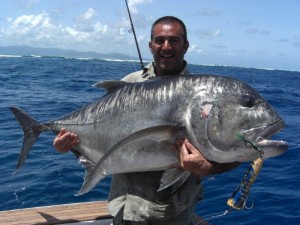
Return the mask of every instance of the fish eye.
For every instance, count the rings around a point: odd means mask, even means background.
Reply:
[[[241,102],[242,106],[246,107],[251,108],[255,105],[255,100],[253,96],[249,95],[243,95],[241,98]]]

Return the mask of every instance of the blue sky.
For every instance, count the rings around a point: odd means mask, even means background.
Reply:
[[[293,70],[300,71],[300,0],[294,0],[209,0],[128,0],[142,55],[145,58],[152,58],[148,48],[151,24],[158,18],[167,15],[177,16],[185,22],[188,30],[188,38],[190,42],[190,48],[185,57],[189,63],[209,65],[223,65],[262,68]],[[10,0],[0,2],[1,13],[0,18],[0,46],[19,45],[28,45],[34,47],[49,47],[82,51],[92,51],[102,53],[109,53],[116,52],[136,56],[137,54],[132,34],[128,32],[130,26],[125,0]]]

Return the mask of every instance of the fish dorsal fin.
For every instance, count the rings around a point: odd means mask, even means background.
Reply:
[[[94,84],[91,86],[98,88],[102,88],[109,92],[111,92],[124,86],[128,84],[128,82],[117,80],[108,80],[104,81],[101,81]]]

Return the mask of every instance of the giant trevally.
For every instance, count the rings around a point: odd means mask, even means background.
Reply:
[[[85,181],[78,195],[88,192],[102,179],[109,174],[125,173],[132,172],[165,170],[162,177],[160,189],[164,189],[176,182],[181,183],[190,174],[178,168],[169,168],[179,161],[171,147],[177,139],[187,138],[208,160],[221,163],[251,161],[258,157],[259,153],[252,147],[255,146],[264,152],[264,158],[277,156],[285,152],[288,148],[288,144],[284,141],[268,140],[271,136],[283,128],[285,124],[283,120],[264,98],[250,86],[238,80],[228,77],[208,75],[188,75],[184,76],[174,76],[137,83],[128,83],[121,81],[109,81],[99,82],[95,86],[104,88],[108,91],[100,100],[60,118],[47,123],[40,123],[33,119],[26,113],[15,107],[10,108],[22,127],[25,135],[21,152],[18,161],[17,170],[22,166],[34,142],[42,131],[52,131],[57,134],[62,127],[78,135],[80,143],[71,150],[78,156],[86,171]]]

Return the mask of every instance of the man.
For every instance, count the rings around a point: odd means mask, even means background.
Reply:
[[[179,161],[179,166],[183,169],[193,173],[182,186],[173,194],[170,188],[157,192],[162,174],[162,171],[118,174],[112,176],[111,188],[109,196],[109,211],[114,217],[114,224],[153,225],[161,224],[166,225],[186,225],[195,224],[195,220],[194,211],[197,201],[203,199],[201,177],[226,171],[235,167],[236,163],[226,164],[218,164],[207,161],[195,147],[186,140],[177,140],[177,145]],[[139,71],[128,75],[121,80],[129,82],[141,82],[154,77],[169,76],[188,73],[187,66],[184,56],[188,49],[189,45],[186,28],[183,22],[175,17],[167,16],[159,19],[153,24],[151,32],[151,39],[149,43],[149,48],[154,57],[154,62],[147,65],[143,71]],[[76,135],[67,131],[63,128],[54,141],[54,145],[57,150],[64,152],[80,142]]]

